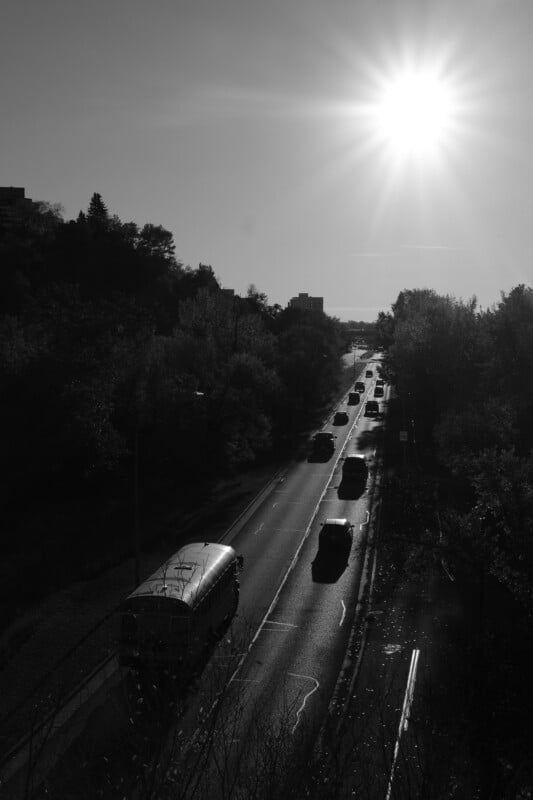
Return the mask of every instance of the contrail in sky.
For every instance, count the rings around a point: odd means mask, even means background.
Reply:
[[[394,256],[398,250],[407,250],[456,252],[465,250],[465,248],[443,245],[421,244],[409,244],[405,245],[399,245],[396,251],[395,250],[387,251],[357,251],[350,253],[350,257],[357,258],[377,258]]]
[[[437,245],[415,244],[409,244],[405,245],[401,245],[399,249],[424,250],[449,251],[457,251],[464,250],[464,248],[457,247],[444,245]]]
[[[354,252],[350,254],[351,257],[366,258],[371,258],[382,257],[386,256],[391,255],[391,253],[385,252]]]

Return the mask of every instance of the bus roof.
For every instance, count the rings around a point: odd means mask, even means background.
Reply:
[[[184,546],[173,555],[155,572],[129,595],[126,602],[149,596],[180,601],[191,608],[195,607],[203,595],[207,593],[227,567],[236,557],[234,549],[229,546],[216,543],[195,542]]]

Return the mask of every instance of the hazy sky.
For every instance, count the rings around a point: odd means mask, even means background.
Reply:
[[[532,285],[533,208],[533,0],[137,0],[1,0],[0,35],[0,185],[24,186],[30,198],[62,203],[67,219],[75,217],[96,190],[121,220],[161,224],[174,233],[177,255],[186,264],[210,263],[222,284],[244,294],[250,282],[280,305],[299,292],[324,296],[326,312],[344,319],[375,319],[379,309],[388,309],[401,289],[427,287],[465,299],[475,294],[483,307],[499,301],[499,294],[522,282]],[[447,115],[435,140],[402,147],[376,123],[377,101],[405,73],[436,75],[448,98]]]

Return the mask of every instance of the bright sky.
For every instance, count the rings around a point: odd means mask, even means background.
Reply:
[[[522,282],[532,285],[533,215],[533,0],[146,0],[3,0],[0,30],[0,185],[24,186],[29,198],[62,203],[67,219],[75,217],[96,190],[121,220],[161,224],[173,232],[178,256],[186,264],[210,263],[222,284],[244,294],[250,282],[282,306],[299,291],[324,297],[326,312],[344,319],[373,320],[380,309],[388,309],[401,289],[427,287],[465,299],[475,294],[483,308],[497,302],[501,293]]]

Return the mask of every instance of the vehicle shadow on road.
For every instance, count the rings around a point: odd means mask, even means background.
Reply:
[[[333,583],[337,582],[345,570],[348,564],[349,549],[345,552],[334,554],[329,553],[326,555],[319,552],[312,563],[311,568],[312,580],[316,583]]]
[[[343,478],[337,489],[337,495],[340,500],[357,500],[363,495],[366,489],[366,481],[358,480],[350,480]]]
[[[332,457],[333,453],[321,453],[311,452],[307,458],[308,463],[325,463],[329,461]]]

